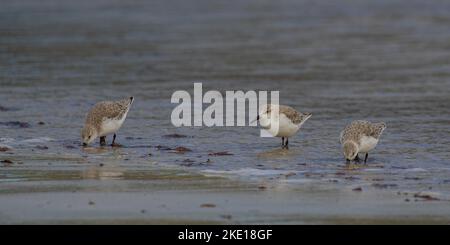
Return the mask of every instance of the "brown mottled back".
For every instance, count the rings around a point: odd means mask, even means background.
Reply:
[[[89,112],[86,117],[86,123],[95,126],[98,131],[103,120],[108,119],[118,119],[122,118],[129,108],[132,102],[132,99],[128,98],[117,101],[105,101],[95,104],[93,108]]]
[[[294,124],[298,124],[302,122],[303,118],[303,114],[297,111],[293,108],[289,106],[281,105],[279,105],[279,111],[280,115],[282,113],[286,115],[286,117],[290,119]],[[270,117],[271,107],[273,105],[268,105],[267,110],[268,117]]]
[[[345,128],[341,133],[340,142],[343,143],[348,140],[351,140],[359,143],[360,139],[364,136],[370,136],[379,139],[383,131],[386,127],[386,124],[382,122],[380,123],[371,123],[367,121],[357,120],[359,121],[354,121]]]

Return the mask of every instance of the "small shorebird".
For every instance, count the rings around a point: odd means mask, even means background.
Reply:
[[[105,101],[97,103],[87,114],[85,123],[84,127],[81,132],[83,146],[86,146],[96,139],[98,137],[100,137],[100,142],[101,146],[106,145],[106,135],[114,133],[112,142],[111,146],[118,146],[115,142],[116,137],[116,133],[121,127],[135,98],[131,97],[117,101]]]
[[[340,137],[340,141],[347,164],[348,164],[353,160],[359,162],[359,158],[358,153],[365,153],[364,163],[366,163],[368,158],[368,153],[375,148],[378,142],[381,135],[386,127],[386,125],[384,122],[376,123],[371,123],[367,121],[357,120],[346,126],[346,128],[341,132]]]
[[[273,136],[282,138],[282,148],[288,149],[288,138],[296,134],[304,123],[313,115],[310,113],[302,113],[297,111],[293,108],[289,106],[268,104],[263,106],[256,120],[259,121],[261,126],[265,129]],[[271,114],[276,111],[277,105],[278,107],[278,113],[275,113],[273,118]]]

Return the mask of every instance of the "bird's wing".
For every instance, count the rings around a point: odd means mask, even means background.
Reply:
[[[371,129],[370,136],[371,136],[378,139],[379,138],[386,127],[387,126],[383,123],[375,123],[371,125]]]
[[[291,120],[292,122],[296,124],[301,123],[301,114],[297,111],[291,107],[287,106],[281,106],[280,104],[279,108],[279,112],[285,114],[287,118]]]
[[[342,143],[347,140],[352,140],[356,142],[359,142],[363,135],[364,136],[370,136],[371,132],[370,122],[358,120],[354,121],[347,126],[341,133],[341,143]]]
[[[100,111],[101,109],[102,120],[113,119],[119,119],[123,116],[126,111],[127,107],[126,107],[120,103],[116,102],[102,102],[99,106]]]

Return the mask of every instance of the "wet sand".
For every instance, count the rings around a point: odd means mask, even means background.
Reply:
[[[204,176],[171,170],[157,170],[141,173],[142,180],[91,179],[82,182],[75,180],[48,180],[17,182],[3,182],[0,188],[0,223],[5,224],[446,224],[450,223],[450,200],[430,200],[422,196],[429,195],[434,196],[433,192],[423,192],[419,198],[416,193],[408,192],[397,193],[391,190],[380,190],[365,187],[360,189],[353,187],[338,188],[322,183],[308,183],[301,185],[289,185],[282,181],[267,183],[230,181],[230,179]]]

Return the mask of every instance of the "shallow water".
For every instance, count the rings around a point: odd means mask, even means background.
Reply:
[[[13,150],[0,153],[0,160],[9,159],[15,163],[0,167],[0,183],[11,182],[58,180],[67,181],[89,179],[124,180],[151,180],[159,170],[175,169],[168,178],[180,175],[179,169],[195,175],[219,176],[264,184],[268,186],[285,185],[295,188],[312,182],[327,188],[342,188],[385,189],[394,191],[432,191],[442,200],[450,200],[450,42],[450,3],[442,1],[344,1],[337,3],[326,1],[197,1],[190,3],[183,1],[160,1],[127,3],[120,1],[51,1],[2,1],[0,12],[0,122],[25,122],[30,125],[0,124],[0,146],[8,146]],[[300,134],[290,139],[290,150],[281,150],[279,139],[259,137],[259,129],[252,127],[173,127],[169,116],[175,105],[170,103],[171,94],[177,90],[188,90],[192,95],[194,82],[203,82],[203,90],[280,90],[280,103],[314,114],[304,125]],[[93,147],[85,149],[80,148],[80,132],[86,111],[97,101],[132,96],[136,99],[125,123],[118,135],[118,141],[125,146],[117,149]],[[354,118],[386,122],[387,127],[377,148],[369,157],[369,164],[354,170],[346,170],[338,141],[339,133]],[[182,155],[156,146],[174,148],[182,146],[193,150]],[[233,155],[211,157],[209,153],[227,151]],[[187,136],[183,138],[165,137],[175,133]]]

